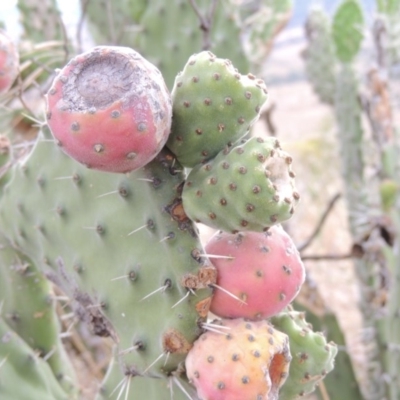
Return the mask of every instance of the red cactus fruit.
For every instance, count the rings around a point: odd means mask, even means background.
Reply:
[[[99,46],[88,52],[75,57],[58,73],[47,95],[47,121],[53,135],[65,153],[90,168],[112,172],[126,172],[138,169],[150,162],[158,153],[164,145],[170,132],[172,113],[171,97],[159,70],[134,50],[126,47]]]
[[[215,314],[224,318],[237,318],[241,317],[256,320],[270,317],[280,312],[294,299],[305,279],[305,270],[299,254],[291,238],[279,224],[262,233],[254,232],[249,232],[234,234],[219,232],[210,239],[205,248],[218,272],[217,279],[217,287],[213,297],[210,310]],[[213,256],[224,256],[220,259]]]
[[[187,375],[191,383],[196,387],[198,396],[203,400],[277,400],[280,388],[287,378],[291,357],[287,335],[276,330],[266,320],[250,322],[240,318],[232,320],[217,320],[212,323],[209,331],[201,335],[187,355],[185,363]]]
[[[18,74],[19,56],[16,47],[10,37],[2,30],[0,30],[0,93],[4,93],[8,91]]]

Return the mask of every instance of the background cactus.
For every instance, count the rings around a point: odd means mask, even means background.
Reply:
[[[398,170],[398,162],[393,159],[393,152],[399,149],[398,133],[394,125],[389,82],[382,79],[384,74],[389,77],[393,76],[393,49],[388,27],[388,20],[398,23],[398,2],[377,2],[378,10],[383,14],[378,14],[373,29],[375,65],[370,68],[365,81],[368,87],[363,90],[356,63],[363,34],[362,24],[364,20],[359,2],[346,0],[340,4],[332,21],[332,33],[329,46],[329,28],[324,29],[327,48],[335,48],[334,74],[329,73],[329,82],[335,86],[335,96],[325,96],[321,89],[325,75],[312,74],[318,67],[318,59],[314,56],[318,39],[310,36],[306,53],[306,61],[311,82],[322,100],[333,105],[337,123],[343,176],[349,216],[349,226],[354,240],[353,249],[357,251],[358,257],[355,261],[355,268],[359,282],[361,300],[359,305],[363,315],[365,329],[369,336],[367,380],[363,393],[366,399],[396,399],[399,395],[400,385],[394,370],[398,367],[399,357],[390,350],[397,346],[398,337],[392,335],[399,321],[398,315],[394,311],[398,306],[398,262],[394,256],[398,250],[398,192],[388,189],[387,179],[396,175]],[[321,11],[313,11],[308,21],[307,30],[318,32],[321,28]],[[370,133],[377,157],[371,158],[368,152],[368,135]],[[373,164],[378,171],[376,175],[370,175],[369,170]],[[366,129],[362,119],[369,121],[370,127]],[[382,273],[387,273],[387,280],[382,281]],[[387,209],[390,196],[392,206]],[[383,190],[381,198],[379,187]],[[389,377],[384,381],[383,376]]]

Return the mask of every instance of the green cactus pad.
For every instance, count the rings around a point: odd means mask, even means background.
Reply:
[[[204,165],[198,166],[191,171],[186,181],[182,195],[184,208],[188,216],[192,219],[214,228],[230,232],[245,231],[263,231],[274,225],[290,218],[299,199],[299,195],[296,191],[294,184],[294,174],[291,168],[292,158],[280,148],[279,142],[274,138],[270,137],[265,139],[254,137],[235,147],[222,151],[215,158]]]
[[[280,391],[279,400],[292,400],[299,399],[315,390],[315,385],[323,379],[334,367],[334,360],[337,353],[337,346],[333,343],[327,343],[326,339],[322,333],[313,331],[309,324],[305,320],[304,313],[293,311],[288,311],[277,315],[271,318],[271,323],[280,331],[289,335],[290,350],[293,358],[290,365],[289,376]]]
[[[202,52],[191,57],[187,63],[182,73],[177,75],[172,93],[173,101],[173,120],[171,132],[167,145],[172,152],[177,156],[178,161],[187,167],[193,167],[212,158],[225,147],[234,143],[244,136],[259,116],[260,110],[267,98],[267,92],[264,82],[250,74],[246,76],[240,75],[229,60],[220,59],[210,52]]]
[[[206,258],[197,256],[203,251],[194,226],[183,212],[180,196],[183,179],[182,169],[169,151],[162,151],[152,163],[129,175],[106,173],[87,169],[63,154],[46,131],[46,140],[41,136],[30,157],[14,169],[14,174],[0,201],[2,228],[12,244],[21,249],[68,295],[75,300],[73,304],[80,318],[88,322],[95,334],[110,337],[118,343],[118,361],[124,374],[164,377],[176,368],[184,358],[192,343],[201,332],[201,322],[206,318],[212,290],[207,286],[215,282],[215,271]]]
[[[307,19],[306,26],[307,46],[304,55],[305,61],[305,65],[307,76],[312,85],[314,90],[317,94],[322,102],[333,105],[335,97],[335,79],[337,64],[334,45],[332,38],[330,21],[328,16],[320,7],[314,7],[310,12]]]
[[[140,21],[140,31],[137,35],[134,47],[160,69],[168,86],[172,87],[176,74],[192,54],[207,49],[222,57],[230,58],[241,71],[248,72],[249,66],[240,42],[241,31],[232,12],[232,4],[226,0],[215,1],[205,0],[196,0],[197,10],[205,21],[205,27],[190,1],[184,0],[169,0],[167,4],[164,0],[151,0]],[[209,30],[206,34],[203,29]]]
[[[60,337],[61,329],[55,309],[55,303],[51,300],[52,288],[50,282],[39,272],[35,265],[20,252],[8,245],[0,234],[0,302],[4,320],[40,357],[46,358],[47,362],[63,388],[72,396],[77,393],[77,381],[69,359],[64,348]]]
[[[361,6],[358,0],[344,0],[337,10],[334,16],[332,28],[332,34],[336,49],[336,54],[339,60],[345,63],[350,63],[357,54],[360,48],[363,37],[364,20]]]
[[[8,326],[4,319],[0,316],[0,398],[3,400],[39,400],[71,400],[76,399],[64,392],[50,368],[48,364],[42,359],[37,356],[32,348]]]

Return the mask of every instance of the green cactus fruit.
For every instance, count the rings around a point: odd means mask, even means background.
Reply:
[[[217,271],[217,288],[212,300],[210,310],[215,315],[225,318],[237,318],[241,317],[253,320],[268,318],[282,311],[297,295],[305,279],[305,270],[299,254],[290,236],[285,232],[281,226],[273,226],[266,232],[241,232],[237,234],[218,232],[207,242],[205,249]]]
[[[60,71],[47,95],[48,112],[47,117],[48,124],[54,136],[65,153],[90,168],[113,172],[128,172],[142,167],[152,160],[165,144],[170,131],[172,110],[170,94],[158,69],[146,60],[137,52],[129,48],[108,46],[99,46],[88,52],[75,57]]]
[[[270,137],[265,139],[254,137],[233,148],[224,150],[206,164],[197,166],[189,174],[184,187],[182,197],[185,211],[191,219],[217,229],[229,232],[248,231],[264,231],[274,225],[290,218],[300,197],[295,188],[294,181],[294,174],[291,167],[292,159],[287,153],[282,150],[277,139]]]
[[[312,85],[314,90],[322,102],[333,105],[335,97],[335,77],[337,65],[334,44],[332,38],[330,21],[328,16],[320,7],[315,7],[310,10],[305,26],[307,41],[307,46],[304,55],[306,72],[308,78]]]
[[[4,30],[0,29],[0,94],[4,93],[8,91],[12,85],[18,74],[19,62],[19,55],[15,45],[11,39]]]
[[[164,149],[149,165],[129,174],[112,174],[88,169],[68,157],[50,140],[50,133],[42,133],[30,157],[13,168],[13,175],[0,200],[0,218],[5,234],[14,245],[19,248],[53,281],[73,300],[72,306],[81,319],[87,322],[95,334],[110,337],[117,342],[118,347],[116,355],[122,374],[164,377],[176,369],[201,331],[201,324],[206,318],[212,294],[211,285],[216,282],[215,269],[206,258],[195,227],[184,213],[180,196],[184,177],[181,167],[170,152]]]
[[[186,167],[193,167],[216,156],[218,152],[242,138],[249,130],[254,122],[258,119],[261,108],[267,98],[267,91],[263,81],[255,78],[252,74],[244,75],[239,74],[230,61],[221,59],[209,52],[202,52],[191,57],[180,74],[176,78],[172,92],[173,104],[173,118],[171,134],[166,145],[176,156],[179,162]]]
[[[190,351],[185,361],[186,371],[190,382],[196,387],[198,395],[202,400],[241,400],[245,399],[264,400],[277,400],[279,391],[287,376],[291,358],[287,335],[276,330],[265,320],[252,322],[239,318],[233,319],[216,320],[209,324],[209,330],[201,335]]]
[[[72,396],[77,395],[77,381],[72,366],[64,348],[60,337],[61,329],[55,309],[55,303],[52,299],[53,291],[49,281],[41,274],[36,266],[20,252],[9,246],[3,238],[0,242],[0,302],[4,320],[32,349],[39,356],[46,360],[63,389]]]
[[[333,19],[332,30],[332,36],[335,44],[336,54],[340,61],[346,63],[350,63],[358,53],[364,36],[363,31],[364,18],[361,6],[358,0],[344,0],[336,11]]]
[[[291,362],[288,377],[280,392],[279,400],[292,400],[299,399],[315,390],[315,386],[334,368],[334,360],[337,353],[337,346],[333,343],[327,343],[326,339],[322,333],[318,332],[313,332],[312,328],[305,320],[304,313],[293,311],[286,311],[271,318],[271,322],[275,328],[288,335],[289,339],[291,353],[293,358]]]
[[[43,359],[39,358],[32,348],[8,326],[4,320],[0,315],[0,398],[3,400],[61,400],[71,400],[76,399],[63,391],[56,378],[53,374],[49,366]]]

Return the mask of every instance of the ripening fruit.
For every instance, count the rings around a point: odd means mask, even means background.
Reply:
[[[280,225],[275,225],[266,232],[244,232],[233,234],[218,231],[205,246],[206,251],[217,270],[217,285],[212,301],[210,311],[223,318],[246,318],[254,320],[268,318],[280,312],[294,299],[305,279],[305,270],[299,254],[291,238]]]
[[[172,113],[171,97],[159,70],[135,51],[126,47],[99,46],[88,52],[75,57],[58,73],[47,95],[47,121],[53,135],[65,153],[90,168],[112,172],[127,172],[138,169],[150,162],[159,152],[164,145],[170,132]]]

